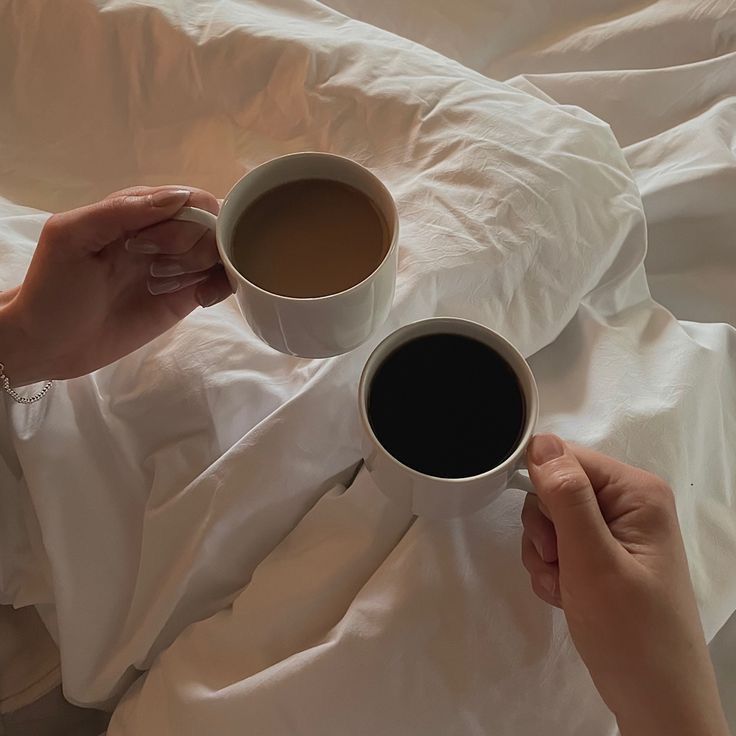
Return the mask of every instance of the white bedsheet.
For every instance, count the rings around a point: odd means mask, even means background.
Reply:
[[[260,2],[72,2],[61,5],[32,0],[14,4],[0,33],[0,174],[1,288],[17,283],[47,212],[88,201],[129,183],[183,182],[221,194],[249,167],[278,153],[315,147],[356,157],[382,176],[398,200],[402,218],[401,269],[395,311],[381,334],[413,319],[439,314],[470,317],[500,330],[531,357],[542,398],[541,426],[665,475],[674,486],[706,632],[711,638],[736,610],[734,353],[733,236],[735,222],[736,22],[731,3],[569,3],[551,13],[543,3],[438,2],[424,15],[419,3],[331,4],[372,24],[360,23],[308,0]],[[609,734],[616,730],[569,642],[562,616],[534,600],[519,560],[519,494],[511,493],[475,517],[443,524],[405,518],[375,490],[359,463],[354,395],[359,371],[373,344],[328,362],[282,357],[257,342],[230,303],[197,313],[151,345],[93,376],[57,386],[47,402],[28,408],[5,405],[8,420],[0,440],[0,602],[37,605],[61,647],[66,694],[78,703],[116,702],[141,670],[114,715],[109,734],[344,734]],[[645,212],[649,232],[648,277],[655,296],[683,322],[650,298],[642,263],[646,252]],[[586,108],[612,125],[612,130],[574,105]]]

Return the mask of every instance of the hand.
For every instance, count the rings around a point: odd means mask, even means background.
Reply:
[[[522,560],[531,577],[533,590],[543,600],[564,610],[571,636],[599,692],[616,717],[623,736],[727,736],[728,731],[698,613],[671,489],[660,478],[592,451],[568,445],[552,434],[533,437],[528,454],[530,476],[539,496],[527,495],[523,511]]]
[[[66,379],[89,373],[137,349],[174,325],[199,305],[209,306],[229,296],[231,289],[217,255],[214,234],[202,226],[169,219],[187,202],[216,214],[220,210],[216,199],[205,191],[175,187],[139,187],[115,193],[101,202],[52,216],[46,223],[22,286],[4,294],[0,311],[0,358],[13,387],[48,379]]]

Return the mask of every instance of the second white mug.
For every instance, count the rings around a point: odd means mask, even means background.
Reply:
[[[385,495],[416,515],[439,519],[455,517],[473,513],[493,501],[507,488],[516,488],[531,493],[535,492],[528,475],[524,474],[526,449],[534,431],[538,416],[538,390],[532,371],[523,356],[510,342],[494,331],[476,322],[455,318],[430,318],[403,326],[384,339],[374,350],[364,366],[358,390],[359,411],[362,428],[362,451],[366,466],[376,485]],[[369,414],[369,399],[374,378],[381,367],[393,353],[417,338],[447,334],[466,337],[483,344],[503,359],[515,376],[523,399],[523,419],[519,436],[510,453],[502,462],[486,471],[469,477],[440,477],[421,472],[401,462],[384,446],[374,430]],[[439,384],[436,391],[444,391]]]

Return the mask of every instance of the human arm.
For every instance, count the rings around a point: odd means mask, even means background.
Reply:
[[[522,558],[538,597],[564,610],[572,639],[601,695],[617,719],[622,736],[728,736],[728,730],[698,612],[671,489],[662,479],[593,451],[566,444],[552,434],[535,437],[528,453],[530,475],[539,497],[527,496],[523,512]]]
[[[176,187],[139,187],[121,191],[97,203],[53,216],[46,222],[23,284],[0,295],[0,359],[14,388],[49,379],[66,379],[85,374],[110,363],[151,341],[199,306],[210,306],[232,293],[218,258],[213,233],[195,224],[170,220],[186,202],[217,213],[218,201],[205,191]]]

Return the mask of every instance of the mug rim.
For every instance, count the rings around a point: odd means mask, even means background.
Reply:
[[[351,158],[337,154],[318,151],[302,151],[277,156],[261,163],[238,179],[225,196],[217,216],[216,233],[217,249],[223,264],[229,268],[235,276],[249,287],[266,296],[289,302],[301,303],[322,301],[344,296],[360,288],[372,279],[375,275],[390,259],[398,247],[399,225],[398,208],[391,192],[381,179],[369,169]],[[279,294],[262,288],[243,275],[235,266],[222,243],[222,214],[230,204],[237,189],[254,173],[285,159],[297,159],[299,158],[329,158],[357,168],[372,179],[387,197],[391,205],[391,221],[387,223],[392,234],[389,246],[380,262],[363,280],[341,291],[315,297],[295,297]],[[362,194],[370,199],[370,195],[361,190]],[[376,202],[380,209],[382,215],[386,215]],[[327,180],[337,181],[328,177]],[[295,179],[282,183],[289,183]]]
[[[384,338],[372,351],[365,363],[360,378],[358,392],[360,417],[363,428],[375,446],[402,469],[416,478],[450,484],[462,484],[493,477],[504,471],[511,472],[518,467],[520,456],[525,452],[537,422],[539,407],[538,389],[531,369],[521,352],[508,340],[499,333],[478,322],[462,318],[448,317],[433,317],[415,321],[399,327]],[[416,337],[434,334],[466,334],[451,329],[460,326],[469,327],[476,332],[492,337],[494,341],[503,345],[523,365],[529,387],[528,391],[520,379],[519,371],[493,344],[483,341],[486,346],[499,353],[511,368],[519,381],[526,405],[524,428],[513,452],[499,464],[476,475],[450,478],[423,473],[403,463],[385,448],[374,432],[368,417],[367,407],[369,374],[375,375],[375,370],[393,352],[412,338],[412,333],[422,326],[432,324],[449,328],[447,332],[440,331],[421,332]]]

